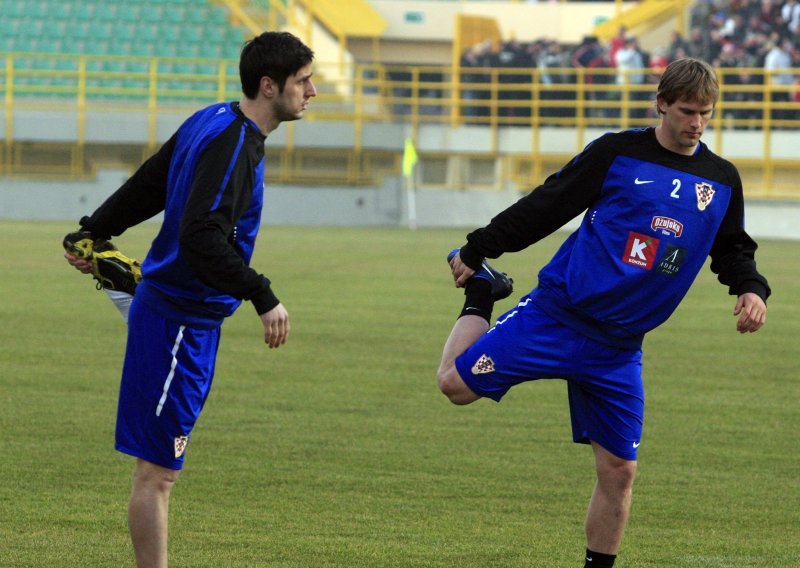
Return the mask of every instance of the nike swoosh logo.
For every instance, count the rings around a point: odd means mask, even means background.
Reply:
[[[641,180],[637,177],[634,181],[635,184],[638,185],[653,183],[655,181],[653,180]]]
[[[632,444],[633,448],[638,448],[640,446],[640,442],[633,442]]]
[[[482,264],[482,266],[488,273],[492,279],[496,279],[494,275],[490,269],[489,268],[485,261]]]

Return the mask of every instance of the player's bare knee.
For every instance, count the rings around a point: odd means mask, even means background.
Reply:
[[[454,366],[440,368],[438,374],[438,385],[440,390],[453,404],[460,405],[465,405],[475,401],[478,397],[471,391],[460,377]]]
[[[629,489],[632,487],[635,478],[637,467],[637,461],[627,460],[619,458],[613,458],[597,465],[597,473],[600,483],[612,490],[621,491]]]
[[[134,469],[134,485],[146,486],[159,491],[170,491],[180,475],[180,471],[162,467],[147,461],[139,459]]]
[[[440,391],[445,395],[449,397],[455,390],[452,378],[452,367],[440,367],[437,373],[437,380]]]

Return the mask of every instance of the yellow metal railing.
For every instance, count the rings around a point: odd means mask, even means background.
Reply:
[[[632,84],[633,73],[618,76],[615,69],[552,68],[548,69],[473,68],[366,64],[353,64],[336,84],[324,81],[326,76],[340,76],[340,62],[315,62],[318,96],[313,100],[306,120],[345,121],[354,125],[355,138],[347,165],[336,179],[343,183],[365,183],[371,176],[368,169],[378,163],[382,173],[399,167],[399,161],[376,150],[368,160],[364,155],[363,127],[370,123],[397,123],[407,125],[413,139],[423,125],[432,124],[455,128],[477,126],[490,142],[483,158],[506,160],[495,186],[529,186],[540,181],[554,162],[580,150],[594,130],[614,130],[658,124],[653,101],[658,76],[645,69],[645,83]],[[134,109],[146,113],[149,127],[145,148],[150,152],[157,146],[156,127],[158,114],[186,109],[193,110],[202,104],[241,98],[237,62],[216,60],[85,56],[59,56],[51,54],[0,54],[0,91],[4,105],[4,142],[0,173],[19,172],[14,135],[15,114],[21,109],[53,109],[75,113],[77,129],[73,162],[80,164],[83,145],[87,143],[84,127],[89,109]],[[800,68],[773,74],[761,68],[719,68],[722,91],[707,137],[717,152],[725,155],[728,136],[740,131],[754,133],[754,157],[735,161],[760,170],[759,194],[800,196],[793,183],[800,175],[800,159],[776,148],[774,138],[790,132],[800,133],[800,108],[797,85],[790,80],[800,76]],[[509,128],[528,128],[531,153],[501,155],[500,132]],[[574,134],[575,145],[555,156],[539,136],[547,128],[567,129]],[[286,158],[275,164],[281,177],[292,179],[285,171],[293,160]],[[295,146],[290,123],[286,152],[303,151]]]

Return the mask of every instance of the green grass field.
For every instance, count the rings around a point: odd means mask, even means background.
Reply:
[[[253,264],[270,276],[292,319],[290,343],[275,352],[264,347],[260,322],[248,303],[224,325],[215,385],[187,452],[187,465],[172,495],[170,555],[173,567],[576,567],[582,565],[583,517],[594,481],[590,449],[571,443],[565,384],[561,381],[530,383],[514,388],[500,405],[485,400],[468,407],[453,407],[438,393],[434,377],[442,346],[463,299],[452,286],[443,254],[463,241],[463,230],[264,228]],[[630,523],[617,565],[621,567],[800,567],[800,466],[797,436],[799,421],[800,243],[762,241],[758,265],[774,287],[767,324],[758,334],[743,336],[735,333],[734,300],[707,269],[671,320],[649,336],[645,343],[646,421]],[[60,240],[72,223],[0,222],[0,238],[5,245],[0,268],[0,567],[117,567],[133,565],[125,518],[132,459],[113,450],[117,388],[126,335],[122,320],[91,279],[69,268],[61,256]],[[559,234],[523,252],[503,257],[495,264],[515,277],[518,293],[497,307],[496,316],[533,285],[536,272],[564,238]],[[157,227],[149,223],[116,240],[125,253],[142,256]]]

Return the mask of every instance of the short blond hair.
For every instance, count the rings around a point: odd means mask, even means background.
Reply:
[[[702,104],[708,104],[715,105],[719,98],[720,93],[718,80],[714,68],[704,61],[693,58],[684,58],[672,62],[668,65],[663,73],[658,86],[657,96],[670,105],[680,99],[684,99]]]

